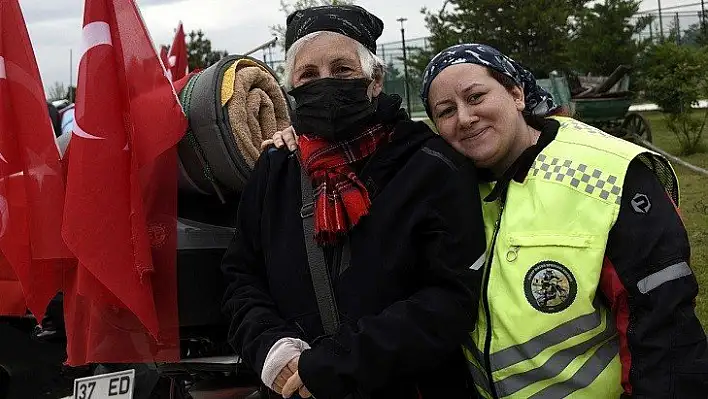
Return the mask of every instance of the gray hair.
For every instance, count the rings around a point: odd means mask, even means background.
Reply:
[[[294,65],[296,56],[300,49],[308,42],[321,35],[338,35],[334,32],[324,31],[319,31],[308,34],[294,42],[286,54],[284,75],[285,79],[284,85],[286,90],[290,90],[294,87],[292,83],[293,79]],[[385,71],[385,64],[383,60],[368,49],[362,43],[356,42],[358,55],[360,60],[363,73],[368,78],[373,80],[380,77],[383,78]]]

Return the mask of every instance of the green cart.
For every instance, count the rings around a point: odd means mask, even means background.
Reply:
[[[571,95],[569,80],[566,76],[555,72],[551,73],[548,79],[539,79],[537,83],[551,93],[555,101],[569,109],[572,116],[577,119],[600,129],[610,134],[635,142],[643,141],[652,142],[652,134],[650,125],[644,116],[636,112],[628,112],[632,102],[632,93],[628,91],[629,81],[628,73],[630,68],[622,65],[611,77],[612,81],[606,79],[600,92],[593,93],[597,88],[587,90],[583,93],[577,91],[580,84],[575,76],[574,83],[576,88],[575,95]],[[620,92],[609,92],[609,88],[614,85],[614,82],[619,82]]]
[[[649,142],[652,142],[652,134],[650,125],[644,116],[636,112],[628,112],[629,108],[632,103],[632,99],[630,93],[616,93],[618,97],[584,98],[574,98],[571,100],[574,104],[575,108],[575,118],[600,129],[615,136],[623,138],[635,142],[639,139]]]

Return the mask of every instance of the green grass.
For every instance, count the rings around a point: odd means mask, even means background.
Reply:
[[[688,232],[692,252],[691,265],[698,281],[700,290],[697,302],[697,313],[704,326],[708,329],[708,196],[708,176],[701,175],[679,165],[673,165],[678,176],[681,192],[681,213]],[[661,114],[653,112],[644,114],[650,122],[653,136],[653,143],[664,150],[675,155],[679,153],[679,146],[676,138],[673,133],[668,130]],[[680,156],[684,161],[708,170],[708,153],[701,153],[688,156]],[[704,144],[708,144],[708,139],[704,138]]]

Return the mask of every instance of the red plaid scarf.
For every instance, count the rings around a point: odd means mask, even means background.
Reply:
[[[375,152],[379,145],[390,140],[393,126],[377,124],[362,134],[346,142],[335,143],[316,137],[302,136],[299,141],[301,164],[311,180],[314,195],[315,239],[320,245],[333,244],[359,222],[360,218],[368,213],[371,202],[367,190],[350,165],[365,158]]]

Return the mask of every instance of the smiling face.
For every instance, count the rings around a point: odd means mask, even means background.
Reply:
[[[297,87],[309,82],[319,79],[326,78],[353,79],[372,78],[363,70],[361,57],[363,52],[367,50],[356,41],[346,36],[331,32],[322,32],[322,33],[304,42],[295,55],[292,74],[292,86]],[[383,86],[383,80],[381,75],[373,76],[373,81],[368,90],[369,98],[376,97],[381,93]]]
[[[515,147],[523,144],[519,138],[526,133],[528,128],[521,113],[524,108],[524,94],[520,87],[512,85],[507,89],[489,73],[487,68],[479,65],[466,63],[448,66],[432,82],[428,97],[432,118],[441,136],[457,150],[475,161],[477,166],[503,172],[511,163],[517,154]]]

